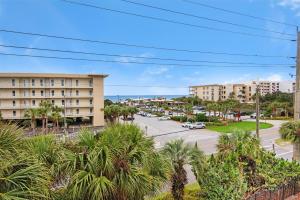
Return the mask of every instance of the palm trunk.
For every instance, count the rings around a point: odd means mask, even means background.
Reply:
[[[42,127],[44,133],[45,131],[45,117],[42,117]]]
[[[296,142],[294,143],[293,144],[293,160],[294,160],[299,162],[300,160],[300,142]]]

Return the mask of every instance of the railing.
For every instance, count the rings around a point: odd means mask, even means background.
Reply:
[[[299,193],[300,191],[299,184],[300,176],[299,178],[289,181],[288,183],[279,185],[278,187],[273,190],[261,190],[256,192],[250,196],[244,199],[247,200],[283,200],[295,195]]]

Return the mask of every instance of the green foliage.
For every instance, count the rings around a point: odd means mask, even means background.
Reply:
[[[219,125],[221,124],[215,124],[218,126],[208,126],[208,129],[211,130],[223,133],[232,133],[236,130],[250,131],[254,131],[256,128],[256,123],[254,122],[247,121],[244,121],[240,122],[233,122],[226,124],[222,126]],[[261,122],[260,125],[260,129],[264,129],[271,128],[272,126],[272,124],[266,123]]]
[[[300,121],[292,121],[282,124],[282,125],[279,132],[280,132],[282,138],[293,142],[296,143],[296,142],[300,142]]]
[[[203,152],[199,150],[196,145],[193,149],[190,146],[183,143],[185,141],[181,140],[177,140],[169,142],[164,146],[163,153],[168,159],[172,166],[171,184],[172,184],[171,188],[171,192],[174,199],[179,200],[183,200],[184,198],[184,188],[186,183],[187,185],[187,176],[186,172],[184,168],[184,165],[189,164],[193,164],[193,165],[198,167],[198,169],[202,167],[203,169],[204,167],[205,159],[204,154]]]
[[[187,116],[172,116],[171,119],[175,121],[182,122],[187,122],[188,120]]]
[[[104,100],[104,105],[105,107],[108,106],[112,105],[113,103],[111,100],[107,99]]]

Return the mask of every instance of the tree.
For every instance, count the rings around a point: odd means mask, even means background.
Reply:
[[[135,107],[129,107],[129,113],[133,122],[134,118],[134,116],[137,112],[138,114],[138,109]]]
[[[115,123],[116,119],[118,119],[120,115],[121,109],[122,108],[118,105],[113,105],[115,104],[108,106],[107,105],[104,109],[104,114],[107,120],[111,123]]]
[[[99,140],[90,133],[90,136],[85,136],[85,142],[79,141],[84,150],[83,153],[78,155],[73,166],[77,168],[76,173],[72,176],[70,184],[68,188],[68,195],[73,199],[89,199],[93,200],[104,199],[127,200],[141,200],[146,196],[158,191],[162,185],[167,179],[168,168],[161,155],[154,151],[153,139],[144,137],[144,135],[138,127],[130,124],[116,124],[103,131],[99,137]],[[94,137],[95,142],[91,142]]]
[[[300,122],[298,121],[293,121],[289,122],[283,123],[280,129],[281,138],[291,141],[293,144],[293,160],[300,162]]]
[[[25,151],[23,147],[24,141],[23,131],[15,125],[11,124],[0,124],[0,192],[0,199],[30,199],[34,200],[43,199],[49,199],[49,194],[50,190],[48,188],[50,181],[46,168],[34,157],[29,153]]]
[[[42,127],[44,132],[46,131],[47,133],[48,127],[48,117],[50,116],[52,109],[52,105],[50,101],[46,100],[47,101],[41,101],[41,102],[38,109],[39,109],[39,115],[41,116],[42,122]]]
[[[130,115],[129,111],[129,107],[128,106],[124,106],[120,108],[120,115],[122,115],[124,120],[127,120],[129,113]]]
[[[111,100],[107,99],[105,99],[104,102],[104,107],[112,105],[113,103]]]
[[[271,103],[270,102],[269,107],[272,111],[273,116],[277,116],[277,111],[280,106],[280,103],[276,101],[275,101]]]
[[[2,121],[3,120],[2,113],[0,110],[0,121]]]
[[[25,113],[24,117],[26,118],[30,118],[31,122],[31,128],[34,133],[35,133],[36,124],[36,120],[39,116],[39,109],[35,108],[29,108],[31,109],[27,109],[25,112]]]
[[[184,168],[184,165],[188,164],[192,164],[201,163],[199,160],[203,159],[204,157],[201,151],[196,148],[191,148],[187,145],[185,145],[183,140],[176,140],[166,144],[162,152],[168,158],[170,163],[171,163],[172,169],[171,181],[172,185],[172,190],[171,192],[174,199],[179,200],[183,200],[184,191],[184,187],[187,182],[187,174]]]

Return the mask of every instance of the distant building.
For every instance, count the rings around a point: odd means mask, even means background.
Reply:
[[[193,96],[197,96],[201,99],[211,101],[217,101],[221,100],[223,101],[232,98],[238,100],[243,103],[253,103],[253,95],[256,93],[257,83],[256,81],[252,81],[248,83],[234,84],[222,84],[224,85],[219,84],[207,85],[194,86],[190,86],[189,93]],[[270,81],[259,81],[259,86],[261,95],[265,96],[264,95],[277,92],[279,91],[283,92],[292,93],[295,91],[295,83],[291,81],[274,82]]]
[[[0,73],[0,109],[3,119],[10,119],[14,120],[23,119],[26,109],[33,108],[38,108],[41,101],[46,100],[50,101],[54,105],[62,107],[67,112],[62,114],[69,118],[87,117],[91,119],[94,126],[104,126],[104,114],[103,110],[104,106],[103,85],[103,80],[108,75],[92,74],[87,75],[85,74],[50,74],[28,73]]]

